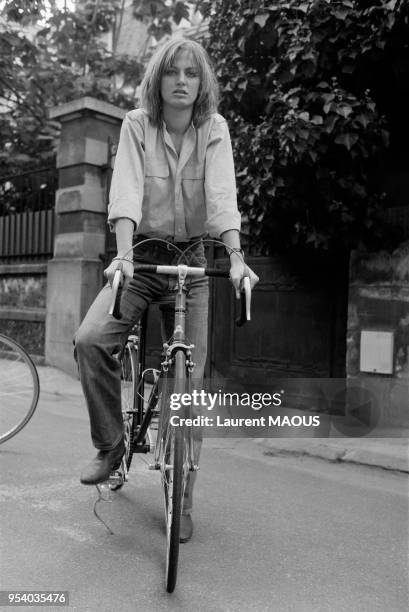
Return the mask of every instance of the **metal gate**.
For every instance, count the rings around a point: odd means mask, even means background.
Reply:
[[[54,166],[33,171],[12,175],[0,177],[0,262],[4,264],[11,263],[18,263],[26,261],[33,262],[45,261],[53,255],[54,231],[54,216],[55,194],[57,186],[57,171]]]

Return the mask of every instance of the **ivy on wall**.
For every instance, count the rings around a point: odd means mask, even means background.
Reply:
[[[311,247],[338,251],[360,246],[376,248],[392,245],[401,238],[397,232],[387,227],[382,217],[383,210],[389,203],[380,177],[391,150],[391,138],[396,151],[409,135],[406,116],[409,103],[409,3],[396,1],[316,0],[223,0],[211,1],[203,0],[199,6],[209,20],[210,39],[207,44],[215,64],[221,88],[221,111],[229,121],[235,155],[239,198],[249,245],[259,252],[272,253],[292,247]]]

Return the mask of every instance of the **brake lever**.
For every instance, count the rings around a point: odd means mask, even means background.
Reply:
[[[123,283],[123,278],[122,263],[120,262],[114,274],[112,285],[112,298],[108,313],[117,319],[121,319],[122,315],[120,311],[120,306],[122,293]]]
[[[236,320],[236,324],[238,327],[243,326],[246,322],[251,320],[251,285],[249,276],[244,276],[242,283],[242,287],[240,297],[240,316]]]

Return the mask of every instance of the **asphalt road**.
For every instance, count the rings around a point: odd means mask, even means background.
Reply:
[[[312,459],[265,456],[256,442],[242,439],[206,440],[196,489],[194,539],[181,547],[178,587],[171,596],[164,589],[164,565],[165,543],[163,506],[158,474],[147,470],[139,458],[131,468],[130,481],[111,503],[99,503],[99,512],[115,534],[111,535],[92,513],[97,489],[79,484],[80,469],[93,456],[84,404],[78,394],[63,390],[42,395],[38,411],[32,421],[17,437],[0,446],[1,474],[0,510],[1,514],[1,590],[69,590],[71,605],[46,610],[73,610],[81,612],[197,611],[216,612],[321,612],[405,612],[408,608],[408,489],[405,475],[369,468],[334,464]]]

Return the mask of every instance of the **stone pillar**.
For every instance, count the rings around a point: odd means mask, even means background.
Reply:
[[[361,406],[364,414],[355,414],[356,418],[367,424],[368,432],[372,429],[370,421],[372,418],[379,424],[374,433],[388,432],[388,428],[409,427],[409,241],[402,245],[391,254],[385,252],[377,253],[368,253],[354,252],[351,257],[347,344],[347,372],[349,386],[355,388],[355,404],[351,410],[357,412],[357,406]],[[363,396],[359,397],[360,388]]]
[[[46,347],[45,354],[47,362],[72,374],[77,371],[73,356],[73,336],[91,303],[102,285],[102,256],[105,250],[107,195],[107,163],[109,159],[109,143],[118,140],[120,128],[125,112],[117,107],[90,97],[85,97],[50,110],[50,118],[61,122],[62,127],[57,162],[59,177],[59,188],[56,194],[56,232],[53,257],[48,264],[46,330]]]

